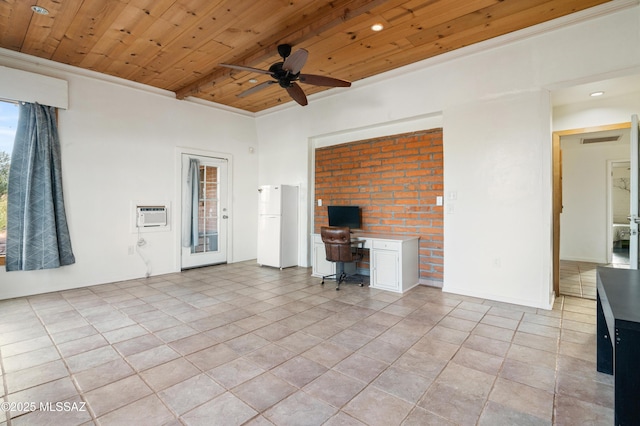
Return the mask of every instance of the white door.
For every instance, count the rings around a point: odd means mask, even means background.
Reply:
[[[228,189],[227,160],[225,159],[182,154],[182,208],[182,234],[192,234],[192,237],[183,238],[181,264],[182,269],[222,263],[227,262],[228,196]],[[191,159],[197,160],[197,185],[197,200],[190,199],[189,172]],[[192,205],[197,211],[189,207],[184,205]]]
[[[630,269],[638,269],[639,242],[638,227],[638,222],[640,221],[639,212],[639,195],[638,191],[639,177],[639,166],[640,168],[638,141],[639,125],[637,115],[633,115],[631,121],[630,144],[630,214],[629,218],[630,222],[630,243],[629,247],[630,265]]]

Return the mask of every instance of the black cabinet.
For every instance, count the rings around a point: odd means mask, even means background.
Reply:
[[[615,425],[635,425],[640,424],[640,271],[633,270],[599,267],[597,275],[597,371],[614,375],[615,401]]]

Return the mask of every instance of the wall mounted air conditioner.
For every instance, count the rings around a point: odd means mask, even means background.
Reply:
[[[136,206],[136,224],[138,228],[161,227],[167,225],[167,206],[157,205],[159,206]]]

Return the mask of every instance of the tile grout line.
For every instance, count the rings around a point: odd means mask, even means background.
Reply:
[[[552,424],[555,424],[557,405],[558,382],[559,378],[560,349],[561,342],[564,331],[562,326],[564,319],[564,311],[566,299],[562,295],[560,310],[559,332],[556,350],[556,360],[554,374],[554,387],[553,400],[552,419]]]

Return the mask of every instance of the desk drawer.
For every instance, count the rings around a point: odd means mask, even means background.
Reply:
[[[397,241],[381,240],[374,240],[372,246],[373,249],[381,249],[399,251],[401,243]]]

